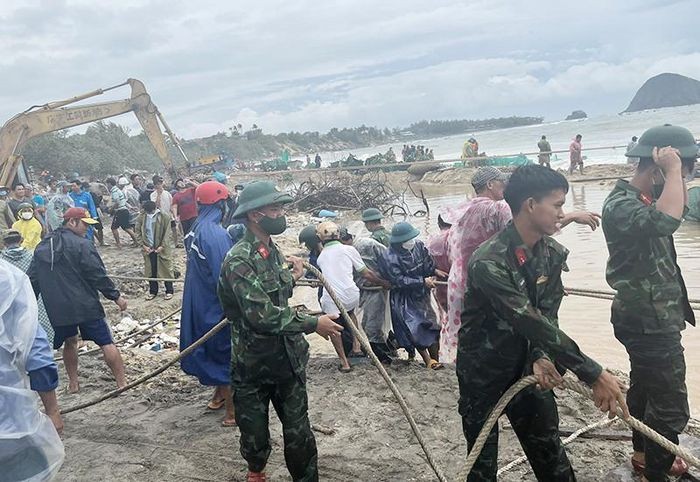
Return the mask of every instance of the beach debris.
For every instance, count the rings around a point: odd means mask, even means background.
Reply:
[[[141,327],[138,321],[134,320],[128,315],[123,317],[119,323],[114,327],[115,330],[121,333],[127,334],[135,331]]]
[[[298,184],[293,182],[289,190],[294,200],[292,204],[300,211],[310,213],[317,213],[321,210],[342,210],[359,211],[372,207],[378,208],[385,213],[391,210],[399,209],[399,213],[408,213],[408,208],[404,200],[405,192],[397,192],[388,184],[385,173],[381,171],[375,171],[360,175],[356,175],[346,172],[325,173],[305,180]]]

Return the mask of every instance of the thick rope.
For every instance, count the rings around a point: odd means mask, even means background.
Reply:
[[[339,300],[333,290],[326,281],[322,273],[317,269],[305,261],[304,264],[305,268],[318,277],[318,281],[322,283],[325,289],[333,301],[339,309],[348,326],[353,334],[357,338],[371,360],[394,395],[405,416],[425,455],[430,466],[440,482],[447,482],[446,478],[437,464],[432,454],[413,417],[412,413],[399,389],[394,383],[379,360],[374,353],[364,332],[361,326],[356,327],[354,323],[348,314],[344,306]]]
[[[582,434],[604,427],[611,425],[615,420],[606,418],[605,419],[589,424],[577,430],[562,441],[562,444],[565,446],[577,439]],[[528,460],[526,456],[521,456],[501,468],[497,472],[497,477],[498,477],[509,471]]]
[[[178,308],[169,314],[153,322],[147,326],[129,335],[117,340],[113,342],[115,345],[119,345],[149,330],[171,318],[178,313],[181,312],[182,308]],[[81,356],[94,353],[101,351],[100,347],[99,347],[83,352],[78,352],[78,356]],[[58,357],[53,360],[58,361],[63,360],[63,357]],[[146,340],[152,336],[155,336],[156,333],[152,333]]]
[[[538,383],[534,374],[521,379],[510,387],[501,397],[484,424],[468,455],[465,466],[459,473],[458,480],[462,481],[466,480],[482,450],[488,437],[497,421],[512,399],[521,391],[529,386]],[[673,443],[632,416],[627,419],[622,418],[622,411],[618,409],[617,416],[633,429],[639,432],[669,452],[682,458],[691,465],[700,468],[700,460],[683,448]],[[560,387],[574,391],[592,400],[593,398],[591,389],[576,380],[565,377]]]
[[[107,275],[111,278],[114,279],[132,281],[146,281],[169,282],[184,282],[184,279],[180,278],[152,278],[132,276],[120,275]]]
[[[141,384],[158,375],[194,351],[222,329],[228,325],[228,319],[223,319],[194,343],[184,350],[177,356],[173,358],[168,362],[157,369],[145,375],[121,388],[109,392],[90,401],[62,410],[61,413],[63,415],[92,406],[111,398],[115,397],[124,392]]]

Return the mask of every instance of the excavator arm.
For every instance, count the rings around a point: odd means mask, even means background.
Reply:
[[[176,138],[146,91],[143,83],[135,79],[128,79],[125,83],[106,89],[101,89],[65,100],[46,104],[42,106],[35,106],[11,118],[0,130],[0,186],[12,184],[20,168],[22,158],[20,154],[23,146],[32,138],[42,134],[77,126],[131,112],[135,114],[145,133],[168,172],[174,178],[178,176],[160,128],[159,120],[172,141],[187,162],[187,157]],[[127,84],[131,87],[131,98],[123,100],[71,107],[63,107]]]

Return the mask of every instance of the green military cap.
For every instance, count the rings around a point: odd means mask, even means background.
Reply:
[[[648,128],[639,139],[637,145],[625,154],[628,157],[652,157],[652,152],[654,147],[662,148],[668,146],[674,147],[680,151],[680,157],[686,159],[690,158],[694,159],[698,157],[698,148],[693,135],[688,129],[680,126],[674,126],[670,124]]]
[[[373,221],[377,221],[383,219],[383,216],[380,210],[376,208],[369,208],[364,210],[362,214],[362,221],[364,222]]]
[[[302,242],[308,246],[312,246],[320,242],[320,238],[316,234],[316,225],[310,225],[303,228],[300,232],[298,237],[300,245]]]
[[[398,243],[402,243],[418,236],[420,232],[408,222],[399,222],[393,226],[391,233],[390,243],[393,244]]]
[[[273,183],[269,181],[257,181],[247,184],[241,192],[238,198],[239,204],[233,216],[235,218],[241,218],[247,213],[253,210],[274,204],[282,203],[284,204],[292,202],[293,198],[287,193],[282,191]]]

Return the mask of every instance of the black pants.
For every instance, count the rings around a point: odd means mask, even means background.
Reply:
[[[542,481],[565,482],[576,481],[575,476],[559,436],[559,420],[557,408],[552,391],[540,391],[533,387],[528,387],[519,393],[508,405],[505,412],[520,442],[537,479]],[[460,393],[459,412],[462,417],[463,431],[467,440],[470,451],[484,423],[502,393],[500,389],[484,391],[473,388],[460,379]],[[498,465],[498,426],[495,426],[489,435],[483,449],[474,466],[467,480],[471,482],[495,481]]]
[[[158,253],[149,253],[151,268],[152,277],[157,277],[158,269],[157,270],[158,264]],[[150,294],[157,295],[159,290],[159,285],[157,281],[149,281],[149,290]],[[169,281],[165,281],[165,289],[166,293],[173,294],[174,290],[173,282]]]
[[[678,436],[684,429],[689,419],[689,410],[687,392],[685,383],[686,369],[680,332],[649,335],[625,332],[615,329],[615,336],[626,348],[630,361],[630,387],[626,398],[630,414],[673,442],[678,444]],[[672,465],[675,457],[655,443],[647,439],[638,432],[633,431],[633,449],[638,452],[644,452],[646,461],[645,476],[650,482],[666,481],[666,474]]]
[[[196,217],[191,219],[185,220],[181,220],[181,224],[183,232],[183,236],[186,236],[191,230],[193,225],[197,218]]]

